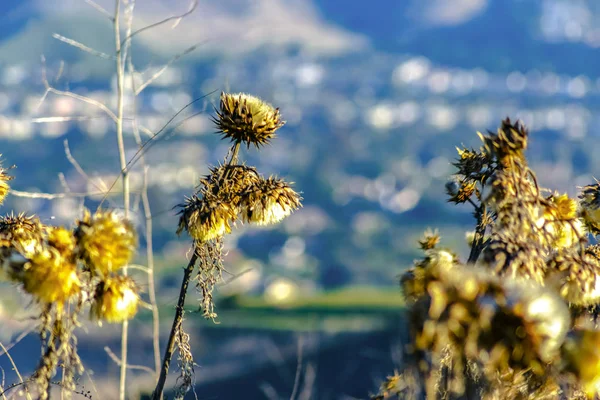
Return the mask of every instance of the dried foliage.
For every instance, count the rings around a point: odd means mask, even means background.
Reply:
[[[90,309],[90,317],[98,321],[116,322],[132,318],[136,313],[139,296],[137,287],[131,279],[119,275],[119,269],[127,264],[133,255],[136,245],[135,232],[131,224],[114,211],[98,211],[93,216],[86,210],[82,220],[76,222],[74,230],[61,226],[44,225],[35,215],[11,214],[0,217],[0,248],[1,276],[12,282],[32,297],[33,305],[40,308],[39,331],[42,345],[40,361],[27,390],[37,394],[38,398],[43,400],[49,397],[51,382],[59,367],[63,370],[62,388],[64,396],[69,398],[75,389],[76,377],[84,371],[77,350],[77,339],[75,331],[86,308]],[[5,176],[0,170],[0,181]]]
[[[600,232],[600,183],[582,187],[578,201],[566,195],[540,188],[526,158],[529,131],[520,123],[505,119],[497,131],[479,135],[483,143],[480,149],[458,149],[458,158],[454,165],[457,171],[446,186],[450,202],[457,204],[469,203],[473,208],[476,221],[475,233],[469,235],[470,254],[468,260],[462,261],[450,250],[438,248],[439,235],[430,231],[418,242],[425,256],[401,276],[400,282],[407,300],[411,340],[405,350],[408,361],[402,370],[387,379],[373,399],[412,398],[443,399],[592,399],[600,397],[600,328],[597,324],[597,310],[600,305],[600,246],[588,244],[588,240]]]

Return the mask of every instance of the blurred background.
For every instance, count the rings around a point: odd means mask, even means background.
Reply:
[[[128,159],[134,157],[138,148],[133,138],[131,117],[135,112],[144,140],[167,126],[143,152],[149,167],[149,187],[162,333],[168,334],[190,240],[175,235],[178,217],[173,207],[192,194],[200,176],[224,157],[228,144],[220,141],[210,120],[221,90],[252,93],[279,107],[286,124],[272,144],[259,152],[242,150],[241,157],[266,175],[276,174],[292,181],[304,197],[304,207],[278,225],[263,229],[241,226],[226,238],[226,283],[218,288],[218,325],[202,319],[191,289],[186,322],[196,363],[196,392],[199,399],[290,399],[298,375],[297,399],[365,399],[401,361],[398,348],[402,340],[401,296],[397,276],[418,257],[417,240],[427,227],[439,228],[444,245],[466,254],[465,233],[474,227],[470,208],[446,204],[444,188],[458,145],[479,147],[476,131],[495,130],[504,116],[522,120],[532,131],[529,156],[541,184],[574,195],[578,186],[589,183],[600,168],[600,114],[596,111],[600,100],[600,4],[592,0],[344,0],[230,0],[189,2],[182,0],[138,0],[134,12],[134,30],[171,16],[188,15],[134,36],[131,50],[137,84],[161,73],[137,98],[126,98],[126,142]],[[120,176],[114,123],[95,107],[70,97],[45,92],[44,79],[54,88],[88,96],[114,109],[116,78],[114,72],[114,39],[110,20],[85,0],[3,0],[0,4],[0,149],[6,167],[14,164],[12,188],[22,191],[52,193],[96,192],[107,189]],[[79,335],[80,351],[87,370],[80,383],[95,399],[114,398],[118,369],[103,347],[119,349],[119,327],[85,325]],[[5,344],[18,342],[9,350],[23,373],[32,371],[40,353],[37,335],[29,334],[36,312],[9,284],[0,287],[0,339]],[[101,197],[67,197],[51,200],[9,196],[2,211],[36,213],[45,223],[70,224],[80,215],[81,206],[96,207]],[[131,363],[152,366],[150,311],[143,310],[132,324]],[[138,163],[132,169],[134,219],[141,232],[145,223],[138,194],[143,172]],[[153,377],[143,370],[130,372],[130,394],[133,399],[153,387]],[[6,355],[0,359],[8,383],[16,379]],[[71,38],[97,51],[95,55],[64,43]],[[65,143],[88,177],[77,171],[65,152]],[[117,184],[108,205],[122,208]],[[142,235],[137,263],[147,265]],[[97,4],[113,13],[115,1],[97,0]],[[189,102],[207,95],[172,120],[168,121]],[[145,275],[137,274],[141,287],[146,287]]]

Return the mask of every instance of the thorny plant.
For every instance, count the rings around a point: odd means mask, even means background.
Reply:
[[[292,189],[290,184],[277,177],[264,177],[254,168],[239,162],[239,151],[242,144],[259,149],[274,138],[277,130],[284,125],[278,109],[254,96],[242,93],[234,94],[222,93],[219,107],[213,120],[223,139],[231,139],[232,145],[222,164],[210,168],[208,175],[202,178],[196,192],[181,205],[178,234],[185,230],[193,240],[193,253],[185,270],[173,324],[164,357],[160,376],[152,397],[155,400],[161,399],[173,352],[178,346],[180,375],[176,392],[181,397],[190,389],[193,381],[193,361],[187,336],[183,329],[184,304],[188,286],[197,262],[196,286],[200,297],[200,307],[205,318],[213,320],[217,317],[213,299],[214,286],[223,280],[223,238],[238,223],[254,223],[258,225],[276,224],[301,206],[301,196]]]
[[[76,376],[83,372],[83,367],[77,351],[77,339],[75,331],[85,310],[89,309],[89,318],[100,324],[104,321],[114,323],[128,320],[136,314],[140,300],[138,287],[131,278],[122,275],[122,268],[131,260],[137,245],[137,237],[132,224],[118,213],[110,210],[99,210],[93,214],[86,210],[81,219],[75,221],[73,228],[45,225],[35,215],[11,214],[0,217],[0,274],[2,278],[12,282],[29,295],[39,311],[39,333],[41,341],[41,358],[31,380],[25,383],[25,391],[28,398],[37,393],[35,398],[48,399],[53,378],[59,368],[63,370],[62,388],[64,397],[69,398],[75,391]],[[5,169],[0,168],[0,205],[10,190],[8,183],[10,179]]]
[[[600,328],[597,321],[597,310],[600,303],[600,246],[588,243],[588,239],[600,234],[600,182],[581,188],[579,200],[540,188],[526,158],[528,131],[521,123],[505,119],[496,133],[479,134],[483,144],[480,149],[458,148],[457,172],[446,186],[450,201],[457,204],[468,203],[473,206],[476,221],[475,232],[467,236],[470,246],[469,258],[464,262],[451,250],[437,247],[440,239],[437,232],[428,231],[419,243],[425,255],[401,276],[401,285],[407,300],[407,316],[411,339],[405,350],[410,361],[382,384],[380,391],[372,399],[509,399],[592,399],[600,397]]]

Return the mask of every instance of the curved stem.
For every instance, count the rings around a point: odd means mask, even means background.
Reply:
[[[153,400],[161,400],[163,396],[164,387],[175,345],[175,339],[176,333],[183,320],[185,299],[191,276],[198,258],[197,250],[195,247],[194,253],[185,269],[174,319],[167,345],[163,359],[163,363],[158,381],[151,398]]]

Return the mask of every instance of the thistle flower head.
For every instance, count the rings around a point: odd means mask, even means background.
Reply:
[[[230,203],[222,200],[217,196],[207,193],[202,197],[195,195],[187,199],[185,203],[181,205],[180,216],[177,232],[178,236],[185,229],[194,240],[200,242],[206,242],[222,236],[231,231],[231,227],[230,222],[237,218],[237,208]]]
[[[224,138],[229,138],[235,142],[244,142],[249,148],[251,144],[258,148],[262,145],[268,144],[271,139],[275,137],[275,131],[286,123],[280,119],[279,109],[274,107],[258,98],[244,93],[231,94],[225,93],[221,93],[220,108],[217,112],[217,118],[213,119]]]
[[[43,227],[37,216],[26,216],[23,212],[15,216],[14,214],[0,217],[0,247],[8,248],[16,246],[21,251],[33,251],[36,246],[43,240]]]
[[[79,292],[81,287],[75,264],[64,258],[57,249],[47,245],[38,245],[35,251],[28,253],[27,260],[20,268],[12,270],[13,278],[22,282],[24,290],[37,298],[40,302],[52,304],[53,303],[62,304],[72,296]]]
[[[301,196],[293,190],[290,185],[283,180],[273,177],[266,179],[261,179],[249,188],[242,200],[242,216],[245,221],[253,222],[259,225],[265,225],[277,223],[297,209],[301,206]]]
[[[458,169],[457,174],[476,181],[481,181],[488,177],[492,170],[491,165],[492,161],[488,153],[481,151],[475,151],[477,150],[463,148],[463,149],[456,147],[459,157],[457,161],[452,164]]]
[[[133,225],[114,211],[100,210],[93,215],[86,209],[83,219],[77,222],[75,233],[79,255],[86,263],[88,268],[96,274],[104,276],[126,265],[131,259],[135,251],[137,239]]]
[[[473,180],[465,178],[459,181],[451,181],[446,184],[446,191],[449,196],[448,201],[457,204],[465,203],[476,193],[477,189],[477,182]]]
[[[596,235],[600,233],[600,182],[596,181],[597,184],[584,186],[579,196],[580,202],[580,215],[584,222],[590,233]]]
[[[130,277],[122,276],[109,276],[100,282],[96,287],[90,311],[91,318],[98,321],[106,321],[110,323],[120,322],[131,319],[136,314],[139,302],[138,290],[136,284]]]
[[[225,164],[210,169],[210,173],[200,180],[201,186],[199,191],[202,195],[219,199],[225,203],[229,203],[234,208],[238,207],[244,193],[254,184],[260,180],[260,176],[255,168],[242,165],[231,165]]]
[[[440,236],[438,231],[436,230],[427,229],[424,233],[422,238],[418,242],[420,247],[423,251],[434,249],[440,240]]]
[[[524,160],[524,151],[527,147],[528,131],[523,124],[518,121],[513,124],[508,117],[502,123],[497,133],[489,132],[487,136],[478,133],[483,142],[485,151],[501,163],[505,163],[509,159],[517,159]]]

